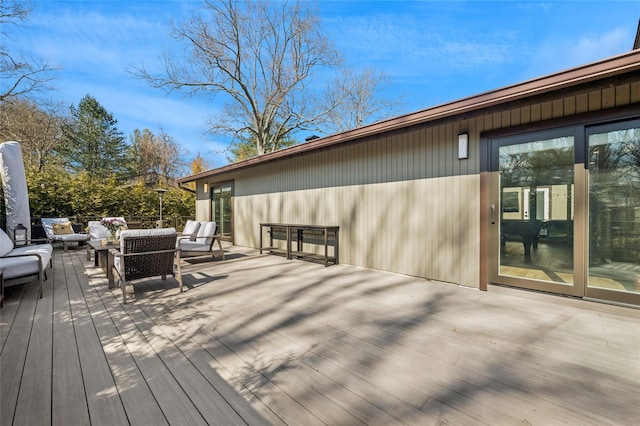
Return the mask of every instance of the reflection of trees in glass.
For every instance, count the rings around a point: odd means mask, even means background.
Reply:
[[[529,194],[529,218],[532,222],[537,220],[538,193],[537,189],[539,186],[564,185],[570,186],[573,182],[573,167],[574,161],[573,138],[559,138],[500,148],[500,168],[502,183],[502,188],[529,188]],[[504,213],[506,208],[511,208],[505,198],[506,193],[503,193],[502,205]],[[571,194],[569,188],[566,194]]]
[[[638,254],[640,250],[640,127],[592,135],[589,140],[590,232],[590,263],[595,264],[611,261],[639,263]]]
[[[500,160],[500,169],[505,187],[527,187],[543,185],[547,185],[568,184],[573,183],[573,171],[574,157],[572,148],[559,148],[540,151],[501,155]]]

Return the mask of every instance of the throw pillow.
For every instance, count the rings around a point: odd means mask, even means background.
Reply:
[[[4,256],[13,250],[14,246],[13,242],[9,236],[1,229],[0,230],[0,256]]]
[[[52,224],[53,228],[53,231],[54,235],[62,235],[73,234],[74,232],[73,230],[70,222],[65,222],[67,223],[61,223],[57,224],[57,223]]]

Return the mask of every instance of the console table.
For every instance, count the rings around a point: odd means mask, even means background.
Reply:
[[[264,250],[277,254],[286,255],[287,259],[298,258],[305,258],[323,261],[325,266],[329,266],[329,263],[337,264],[339,258],[338,254],[339,226],[309,225],[274,223],[260,223],[260,253],[262,254]],[[323,246],[324,250],[322,255],[309,251],[304,250],[306,244],[313,244]],[[265,247],[263,236],[265,227],[269,235],[269,245]],[[285,249],[275,244],[278,240],[286,242]],[[329,246],[333,245],[333,255],[329,255]],[[295,251],[292,247],[292,241],[296,240]]]

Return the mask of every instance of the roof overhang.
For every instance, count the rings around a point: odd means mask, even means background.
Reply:
[[[585,65],[480,94],[393,118],[344,132],[317,139],[257,157],[178,179],[179,183],[184,183],[250,167],[276,160],[326,148],[335,145],[398,129],[467,113],[517,100],[526,98],[634,71],[640,69],[640,50],[635,50],[630,52]]]

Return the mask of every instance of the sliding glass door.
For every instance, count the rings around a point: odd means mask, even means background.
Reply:
[[[490,282],[577,296],[640,305],[640,119],[599,126],[578,126],[489,140],[491,183],[490,194],[491,220],[489,226],[490,247]]]
[[[624,293],[640,294],[640,122],[596,127],[588,130],[589,216],[588,266],[587,294],[597,297],[603,294],[613,294],[624,302]]]
[[[499,199],[499,217],[495,224],[496,240],[498,241],[497,268],[494,281],[510,284],[527,282],[527,286],[541,290],[575,294],[574,263],[574,136],[561,135],[540,135],[529,140],[511,139],[501,141],[495,148],[498,166],[497,180]]]
[[[233,189],[233,183],[225,183],[211,188],[211,208],[212,216],[211,220],[215,221],[220,227],[219,231],[223,239],[232,240],[233,209],[232,201]]]

